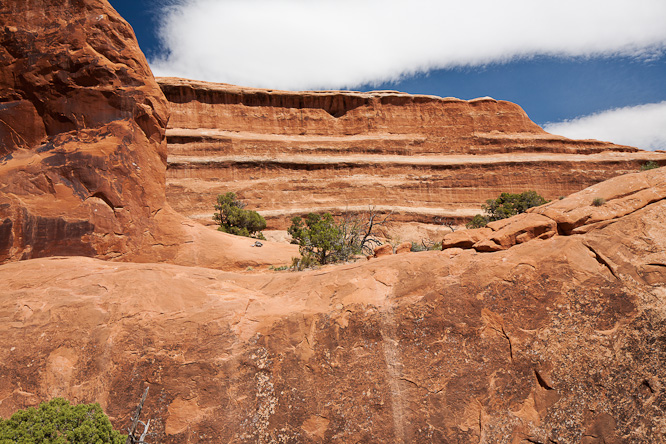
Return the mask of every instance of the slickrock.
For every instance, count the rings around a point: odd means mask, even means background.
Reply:
[[[282,264],[297,254],[293,246],[270,244],[260,254],[248,249],[235,238],[213,232],[176,214],[165,201],[167,102],[155,81],[130,27],[105,1],[7,0],[0,3],[0,178],[0,262],[56,255],[79,255],[118,260],[159,261],[237,269],[253,265]],[[236,250],[233,258],[227,256],[231,248]]]
[[[297,248],[266,243],[257,249],[251,240],[219,233],[174,213],[164,199],[166,107],[128,26],[104,1],[6,0],[0,4],[0,101],[2,153],[0,174],[0,417],[59,395],[76,402],[100,402],[117,429],[126,430],[143,388],[152,387],[142,418],[151,420],[149,443],[378,442],[407,443],[660,442],[666,434],[666,342],[666,168],[617,177],[483,230],[456,235],[455,248],[385,257],[310,271],[249,273],[246,267],[267,265]],[[242,113],[259,128],[271,128],[276,122],[263,116],[278,103],[316,129],[368,109],[362,96],[323,93],[299,102],[300,95],[267,98],[257,92],[228,112],[243,125]],[[540,131],[510,106],[485,100],[453,103],[462,109],[477,109],[475,127],[509,130],[517,119],[526,131]],[[417,108],[425,120],[438,118],[440,100],[387,93],[373,96],[386,116],[406,105]],[[459,247],[491,240],[500,250],[485,253]],[[646,154],[619,147],[618,158],[635,162]],[[217,119],[204,102],[201,122]],[[373,119],[355,119],[348,125],[374,125]],[[302,124],[287,120],[285,126],[301,132]]]
[[[167,443],[332,442],[458,443],[601,442],[655,443],[666,433],[665,343],[666,322],[666,199],[660,198],[591,226],[588,231],[536,238],[496,252],[453,249],[397,255],[313,271],[249,275],[163,264],[110,263],[88,258],[44,258],[0,265],[0,392],[0,416],[53,396],[101,402],[117,427],[125,427],[144,386],[152,387],[143,415],[151,420],[152,441]],[[666,180],[666,168],[598,184],[590,195],[610,196],[637,183],[659,184]],[[533,213],[503,222],[502,229],[540,218]],[[575,208],[582,198],[575,195],[554,204],[561,208]]]
[[[662,168],[644,173],[634,173],[614,178],[571,195],[568,199],[557,200],[541,206],[528,209],[526,213],[510,218],[488,223],[487,228],[463,230],[445,235],[442,242],[443,248],[472,248],[478,251],[499,251],[535,238],[546,239],[558,233],[567,234],[580,234],[612,224],[618,218],[632,213],[651,203],[666,199],[666,180]]]
[[[311,91],[295,92],[259,89],[173,78],[157,78],[169,102],[171,117],[167,131],[168,152],[167,199],[179,212],[204,223],[211,223],[211,206],[217,194],[234,191],[267,219],[270,228],[285,230],[291,217],[313,211],[328,211],[337,214],[367,210],[370,205],[393,212],[397,227],[410,222],[439,224],[443,221],[462,222],[480,211],[481,204],[503,192],[520,192],[533,189],[551,201],[615,176],[635,171],[649,159],[666,165],[666,153],[655,153],[593,140],[572,140],[546,133],[532,121],[518,105],[489,98],[468,101],[387,91],[362,93],[349,91]]]

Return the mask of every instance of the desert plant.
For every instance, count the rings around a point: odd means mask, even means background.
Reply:
[[[542,205],[549,202],[534,191],[527,191],[519,194],[505,193],[501,193],[497,199],[491,199],[487,200],[485,205],[482,207],[491,221],[504,219],[524,212],[529,208]]]
[[[235,192],[227,192],[226,194],[217,196],[217,202],[214,207],[217,212],[213,216],[213,220],[219,224],[218,230],[231,234],[265,240],[261,231],[266,228],[266,222],[264,218],[255,211],[244,209],[245,204],[236,198]]]
[[[653,169],[659,168],[659,164],[657,162],[653,161],[649,161],[640,166],[640,171],[645,171]]]
[[[38,408],[31,407],[26,410],[19,410],[8,419],[4,420],[0,418],[0,443],[5,444],[13,443],[32,444],[42,443],[65,444],[85,444],[89,443],[102,444],[124,444],[128,437],[113,429],[108,417],[102,410],[99,404],[88,404],[70,405],[68,401],[62,398],[55,398],[50,401],[40,404]]]
[[[481,214],[477,214],[466,224],[466,228],[470,229],[479,228],[485,227],[489,221],[488,217],[484,216],[481,215]]]
[[[507,193],[501,193],[497,199],[489,199],[482,207],[486,216],[479,214],[475,215],[473,219],[465,225],[468,228],[480,228],[486,226],[488,222],[504,219],[524,212],[529,208],[542,205],[548,202],[547,200],[534,191],[529,190],[519,194]]]
[[[382,216],[372,208],[363,216],[356,216],[346,215],[337,223],[330,213],[319,214],[310,212],[305,218],[297,217],[292,218],[292,224],[287,231],[292,238],[292,243],[298,244],[301,258],[295,258],[292,266],[296,269],[304,269],[316,264],[322,265],[334,262],[346,261],[360,254],[371,254],[375,246],[382,244],[377,238],[377,228],[385,226],[388,222],[391,214]]]
[[[605,198],[597,197],[593,199],[592,204],[594,206],[598,207],[604,205],[606,202]]]

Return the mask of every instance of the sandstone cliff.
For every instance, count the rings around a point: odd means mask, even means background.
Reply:
[[[105,1],[7,0],[0,4],[0,212],[0,262],[56,255],[80,255],[119,260],[158,261],[236,268],[259,264],[287,262],[297,251],[291,246],[270,246],[258,254],[234,237],[215,233],[186,220],[172,211],[165,199],[166,144],[165,128],[168,117],[167,103],[155,81],[130,27]],[[233,259],[226,252],[236,249]]]
[[[103,0],[32,1],[7,0],[0,4],[0,137],[2,144],[0,178],[0,416],[58,395],[79,402],[100,402],[118,429],[125,429],[144,386],[152,387],[144,416],[153,419],[149,442],[171,443],[208,442],[251,443],[285,442],[508,443],[551,442],[614,443],[655,443],[665,437],[666,381],[666,168],[614,178],[471,235],[462,249],[403,254],[300,273],[276,273],[263,270],[294,250],[268,243],[261,250],[180,217],[164,201],[166,103],[154,83],[127,24]],[[331,97],[330,104],[318,105],[332,119],[343,119],[366,106]],[[483,109],[488,117],[515,106],[485,101],[455,105]],[[624,162],[635,163],[651,155],[620,147],[610,150]],[[261,267],[262,273],[238,273],[202,267],[238,269],[249,265]],[[521,129],[536,134],[541,131],[525,120]],[[251,119],[259,127],[272,124],[266,118]],[[423,156],[438,157],[424,145]],[[594,198],[604,198],[603,206],[592,205]]]
[[[395,211],[397,221],[435,222],[445,220],[462,221],[479,212],[481,204],[503,191],[518,193],[532,188],[549,199],[557,199],[614,176],[635,171],[648,159],[666,163],[666,153],[653,153],[593,140],[572,140],[549,134],[532,122],[517,104],[485,98],[469,101],[384,91],[365,93],[338,91],[291,92],[249,88],[172,78],[157,78],[169,102],[171,117],[167,131],[168,150],[167,199],[180,212],[194,219],[210,223],[211,205],[216,195],[226,191],[235,191],[253,208],[263,213],[272,228],[286,228],[290,217],[313,210],[338,212],[366,210],[371,205],[382,211]]]
[[[0,364],[0,416],[55,395],[102,403],[118,426],[127,424],[133,406],[147,384],[152,388],[145,415],[153,419],[153,442],[175,443],[196,442],[261,443],[275,442],[516,443],[540,442],[655,443],[665,435],[666,394],[663,339],[666,329],[666,170],[661,169],[614,179],[534,212],[554,221],[558,229],[547,239],[531,239],[502,251],[481,253],[458,249],[397,255],[309,272],[244,275],[162,264],[114,264],[83,258],[37,259],[0,266]],[[557,215],[560,208],[576,208],[591,195],[607,195],[609,208],[602,214],[589,204],[568,220]]]

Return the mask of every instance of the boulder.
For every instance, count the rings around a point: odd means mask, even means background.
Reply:
[[[540,214],[524,213],[510,218],[492,222],[488,224],[488,228],[493,230],[486,238],[476,242],[472,247],[478,251],[497,251],[506,249],[518,244],[523,243],[536,238],[542,239],[546,239],[557,234],[557,224],[551,219]]]
[[[374,253],[373,257],[375,257],[376,258],[393,254],[393,246],[389,244],[385,244],[377,247],[374,249]]]
[[[465,249],[470,248],[475,244],[480,241],[487,238],[493,231],[489,228],[480,228],[476,229],[459,230],[445,235],[442,241],[442,250],[450,248],[461,248]]]
[[[412,246],[411,242],[404,242],[400,244],[395,248],[395,254],[399,254],[412,252],[411,251]]]

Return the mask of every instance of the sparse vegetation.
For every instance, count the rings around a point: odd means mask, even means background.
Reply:
[[[441,250],[442,246],[441,242],[436,242],[429,239],[422,239],[420,244],[416,242],[412,241],[411,243],[411,247],[410,251],[415,252],[426,251]]]
[[[547,200],[534,191],[526,191],[519,194],[505,193],[501,193],[497,199],[489,199],[482,207],[484,211],[485,215],[477,214],[471,221],[466,224],[466,228],[480,228],[486,226],[488,222],[507,218],[524,212],[529,208],[542,205],[548,202]]]
[[[294,217],[288,231],[293,243],[298,244],[301,258],[294,258],[292,267],[299,270],[317,265],[350,260],[353,256],[363,254],[371,254],[375,246],[382,244],[377,238],[377,229],[388,224],[391,213],[383,217],[371,208],[365,216],[345,216],[340,222],[336,222],[330,213],[319,214],[310,212],[304,219],[300,217]]]
[[[489,218],[480,214],[476,214],[466,225],[466,228],[470,229],[479,228],[485,227],[489,221]]]
[[[50,401],[42,403],[37,409],[32,407],[25,410],[19,410],[7,420],[0,419],[0,443],[5,444],[13,443],[30,444],[46,443],[61,444],[124,444],[128,437],[113,429],[108,417],[102,410],[99,404],[88,404],[70,405],[68,401],[62,398],[55,398]]]
[[[255,211],[244,209],[245,204],[236,198],[235,192],[228,192],[224,195],[218,195],[215,207],[216,212],[213,216],[213,220],[219,224],[218,230],[231,234],[265,240],[265,236],[260,232],[266,228],[266,222],[264,218]]]
[[[592,204],[594,206],[598,207],[604,205],[606,202],[605,198],[597,197],[593,199]]]
[[[654,161],[649,161],[640,166],[640,171],[645,171],[658,168],[660,167],[658,163]]]

